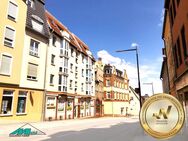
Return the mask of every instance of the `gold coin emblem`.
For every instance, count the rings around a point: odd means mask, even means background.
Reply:
[[[180,131],[184,124],[185,116],[184,110],[180,102],[174,97],[168,94],[167,94],[161,93],[163,94],[156,94],[147,99],[144,103],[141,109],[140,114],[140,122],[144,130],[150,135],[155,138],[160,139],[164,139],[169,138],[175,135]]]

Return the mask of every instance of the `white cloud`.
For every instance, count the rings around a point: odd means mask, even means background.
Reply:
[[[161,59],[157,58],[155,59],[157,60],[149,61],[153,63],[149,64],[141,64],[140,67],[140,75],[141,81],[142,95],[147,94],[151,95],[152,93],[152,89],[151,85],[143,85],[143,83],[153,82],[154,89],[155,93],[161,93],[162,91],[162,84],[160,78],[161,63]],[[136,64],[132,64],[131,62],[126,62],[125,60],[118,57],[115,57],[110,54],[105,50],[102,50],[97,53],[98,58],[99,57],[102,58],[103,63],[106,64],[110,64],[115,66],[119,69],[123,71],[125,69],[126,69],[128,77],[130,81],[130,85],[133,87],[137,87],[138,82],[137,75],[137,69]]]
[[[137,47],[140,46],[136,43],[133,43],[132,42],[131,47]]]
[[[160,21],[158,25],[159,26],[161,27],[163,24],[165,11],[166,10],[162,9],[160,19]]]

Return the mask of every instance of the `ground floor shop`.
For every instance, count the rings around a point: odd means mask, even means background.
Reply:
[[[91,96],[81,96],[69,94],[56,94],[48,92],[46,96],[45,116],[45,120],[60,120],[73,119],[86,117],[90,117],[95,115],[94,112],[94,98],[93,100]]]
[[[30,89],[24,88],[15,87],[6,85],[6,87],[4,86],[0,86],[0,120],[6,120],[19,121],[17,120],[24,121],[30,121],[28,122],[35,121],[41,121],[43,118],[42,113],[43,115],[43,107],[42,109],[44,102],[44,92],[41,90]]]

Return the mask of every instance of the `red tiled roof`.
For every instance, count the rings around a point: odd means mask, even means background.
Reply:
[[[55,18],[52,14],[47,11],[46,12],[46,17],[50,27],[54,30],[55,33],[57,34],[61,37],[62,37],[61,30],[64,31],[68,32],[71,37],[70,40],[70,44],[71,44],[79,51],[83,53],[88,56],[87,50],[88,51],[89,51],[89,47],[80,39],[74,34],[70,32],[66,26],[65,26]],[[93,56],[92,58],[94,60],[95,60]]]

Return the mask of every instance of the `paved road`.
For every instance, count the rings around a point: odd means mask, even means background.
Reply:
[[[159,141],[145,134],[139,124],[138,119],[132,118],[98,118],[96,119],[92,119],[61,121],[50,122],[32,123],[31,124],[46,133],[46,135],[41,135],[19,138],[21,137],[8,137],[8,132],[11,133],[7,130],[2,135],[0,132],[0,140],[5,141],[5,140],[26,141],[24,140],[31,141],[43,140],[48,141]],[[186,129],[173,138],[165,141],[187,141],[188,139],[188,130]],[[17,128],[21,126],[17,124],[16,124],[14,125],[8,125],[8,127],[5,125],[2,126],[3,129],[11,129],[11,130],[17,126]]]

